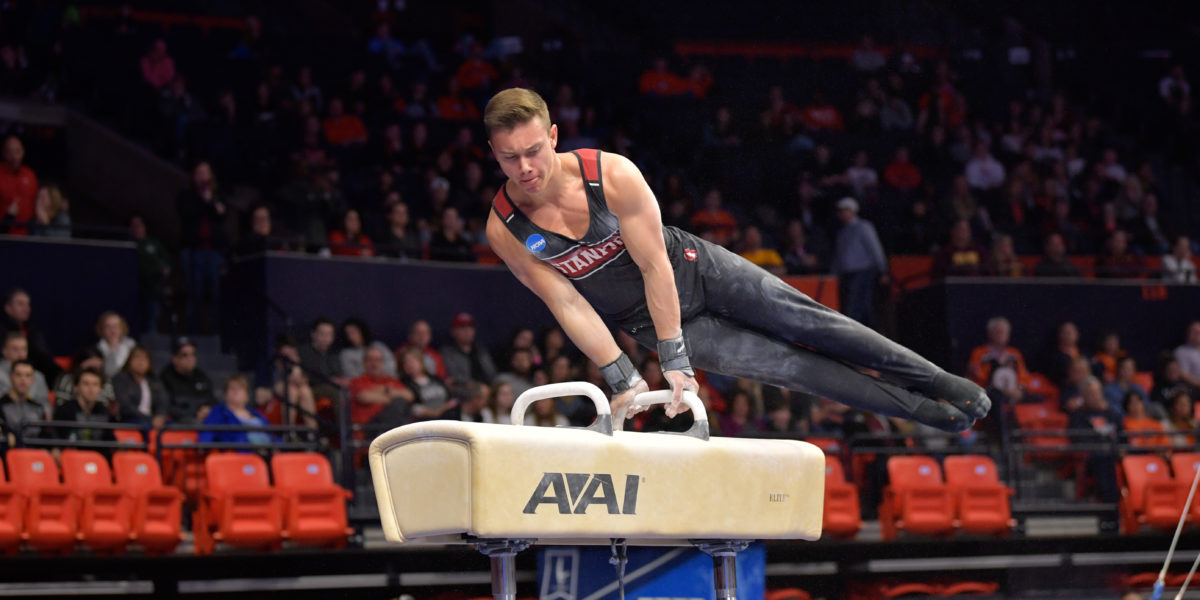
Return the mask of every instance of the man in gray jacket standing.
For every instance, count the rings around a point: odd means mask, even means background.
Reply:
[[[858,217],[859,206],[856,200],[848,196],[838,201],[836,205],[838,219],[843,225],[837,234],[832,268],[839,279],[839,290],[843,313],[866,326],[874,328],[876,323],[873,301],[877,284],[886,284],[888,280],[888,265],[876,230],[872,223]]]

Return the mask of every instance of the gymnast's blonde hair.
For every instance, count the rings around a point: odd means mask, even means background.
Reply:
[[[484,112],[484,125],[489,137],[496,131],[510,130],[517,126],[528,122],[535,118],[540,118],[548,131],[551,125],[549,112],[546,102],[538,93],[532,90],[523,88],[510,88],[497,93],[488,103]]]

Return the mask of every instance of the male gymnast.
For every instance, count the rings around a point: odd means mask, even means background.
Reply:
[[[947,372],[908,349],[812,299],[734,253],[673,227],[663,227],[657,200],[635,164],[623,156],[591,150],[557,153],[558,128],[551,123],[546,102],[534,91],[514,87],[500,92],[487,104],[483,118],[490,146],[508,180],[495,197],[486,230],[491,247],[521,282],[543,300],[569,337],[599,367],[612,391],[614,411],[648,388],[629,358],[620,350],[602,316],[630,334],[643,346],[657,350],[664,375],[674,393],[668,416],[678,413],[683,390],[697,391],[694,367],[826,397],[870,412],[911,419],[948,431],[962,431],[987,414],[991,403],[980,386]],[[861,369],[877,371],[878,378]]]

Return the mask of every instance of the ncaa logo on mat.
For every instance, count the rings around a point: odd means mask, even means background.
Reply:
[[[530,251],[535,253],[543,251],[546,247],[546,240],[541,234],[532,234],[525,240],[525,244]]]
[[[698,258],[698,253],[696,249],[691,248],[687,248],[683,250],[685,259],[691,262],[696,262]]]

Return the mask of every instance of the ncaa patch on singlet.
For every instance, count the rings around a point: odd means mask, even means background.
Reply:
[[[543,251],[546,247],[546,239],[540,234],[531,234],[525,241],[525,244],[530,251],[536,253]]]

